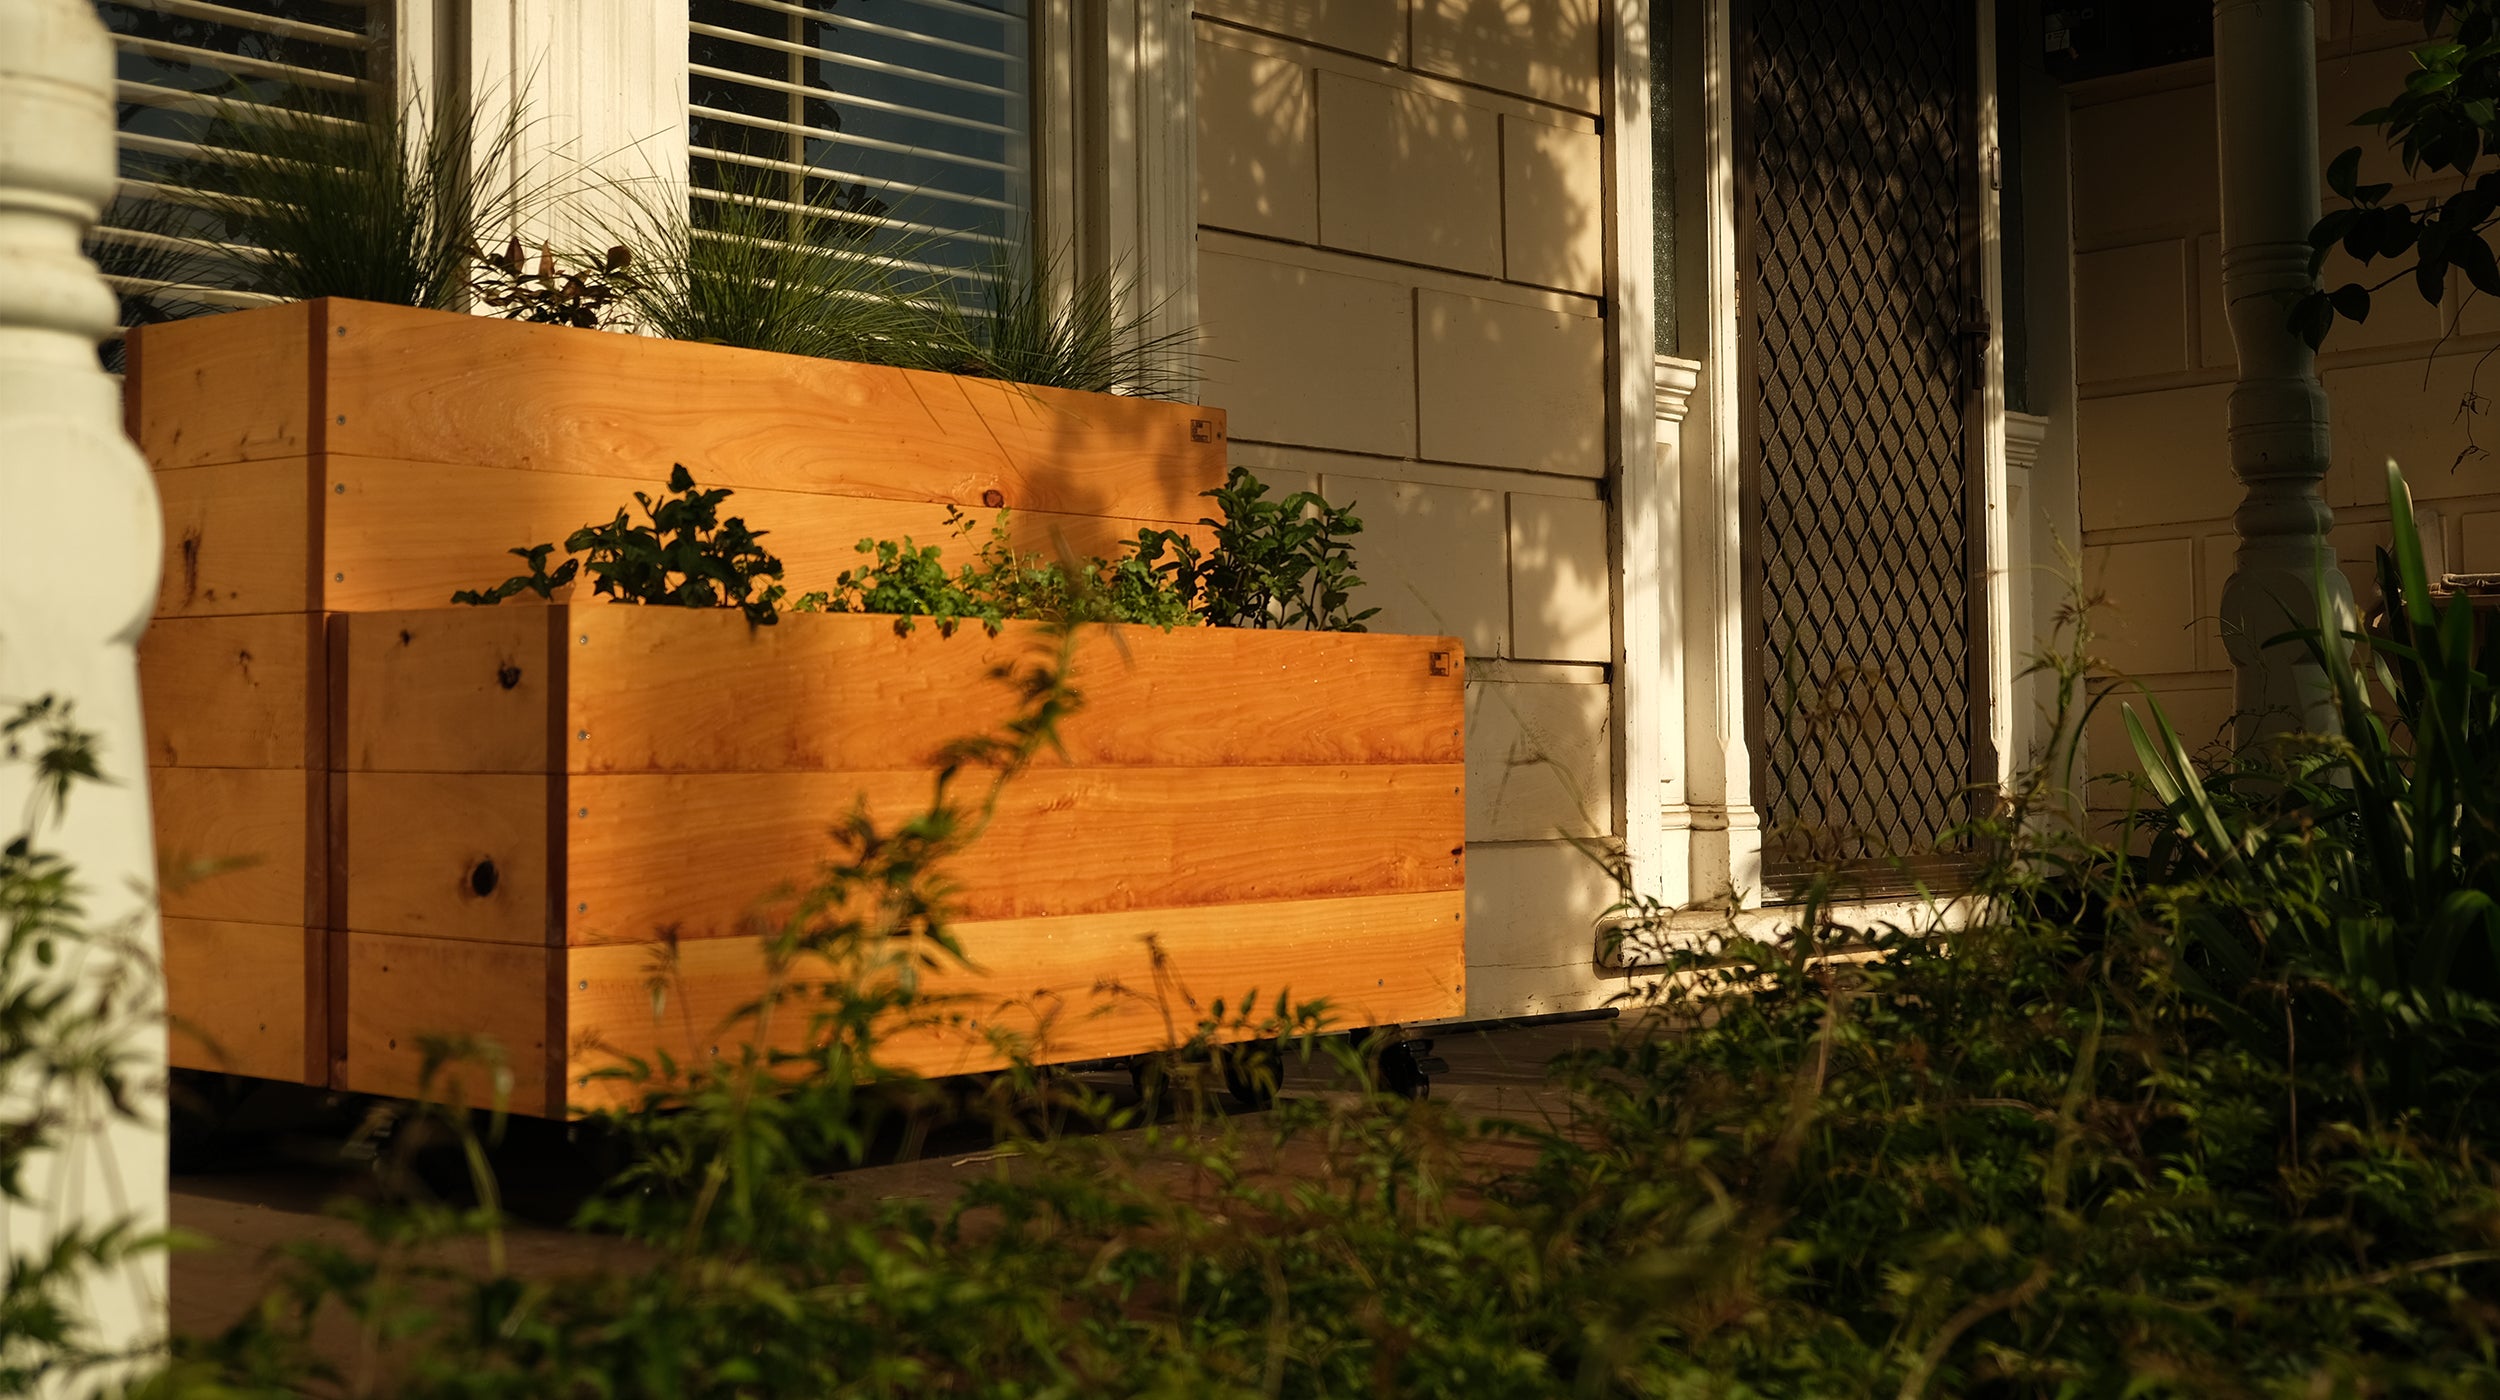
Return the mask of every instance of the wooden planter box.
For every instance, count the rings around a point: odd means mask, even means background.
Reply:
[[[882,812],[925,799],[930,752],[1005,711],[985,668],[1022,639],[894,637],[888,619],[798,616],[755,630],[736,614],[605,606],[447,609],[448,594],[513,572],[508,550],[608,517],[680,462],[769,538],[796,591],[829,584],[863,536],[940,538],[947,507],[1013,507],[1020,544],[1106,552],[1140,528],[1194,523],[1224,471],[1224,418],[1203,408],[352,303],[318,302],[143,329],[132,337],[127,411],[166,502],[167,578],[142,654],[177,1064],[386,1093],[414,1092],[419,1033],[491,1031],[513,1054],[526,1111],[559,1112],[587,1041],[653,1046],[645,974],[665,928],[682,940],[679,1034],[752,997],[759,964],[741,923],[773,887],[805,877],[829,827],[862,794]],[[1130,629],[1088,646],[1069,763],[1030,774],[962,877],[975,956],[1005,981],[966,980],[973,997],[1144,983],[1149,931],[1202,998],[1280,989],[1336,999],[1350,1025],[1454,1015],[1463,1007],[1458,645],[1448,640]],[[1154,1047],[1164,1028],[1115,1009],[1048,1053],[1085,1059]],[[914,1046],[931,1071],[978,1067],[976,1046]],[[252,863],[192,881],[183,867],[234,856]]]
[[[940,746],[1006,716],[1011,696],[992,669],[1031,651],[1033,629],[898,637],[885,617],[797,616],[760,630],[730,612],[589,605],[376,613],[341,617],[333,632],[332,1013],[348,1089],[413,1094],[421,1032],[492,1032],[512,1056],[523,1111],[545,1111],[614,1050],[708,1054],[724,1013],[754,997],[762,965],[750,921],[829,852],[828,831],[860,802],[888,822],[925,807]],[[1351,1025],[1455,1015],[1463,979],[1462,704],[1455,645],[1444,639],[1191,630],[1100,633],[1080,644],[1077,683],[1088,703],[1065,727],[1066,761],[1047,760],[1010,785],[994,824],[952,874],[977,975],[940,980],[984,1024],[1039,1038],[1045,1059],[1088,1059],[1152,1049],[1196,1013],[1101,989],[1108,979],[1153,994],[1149,935],[1169,960],[1165,983],[1235,1003],[1247,991],[1331,997]],[[902,1049],[905,1064],[935,1074],[993,1067],[976,1037],[922,1037]],[[680,983],[655,1019],[647,982],[673,939]]]

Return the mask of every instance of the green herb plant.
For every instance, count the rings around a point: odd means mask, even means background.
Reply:
[[[1267,499],[1267,486],[1246,470],[1235,465],[1222,486],[1206,494],[1218,504],[1220,517],[1199,521],[1213,532],[1213,549],[1202,552],[1186,533],[1172,530],[1141,530],[1134,556],[1161,577],[1211,626],[1360,632],[1377,610],[1350,611],[1351,598],[1361,581],[1354,571],[1350,538],[1363,528],[1349,507],[1333,507],[1314,491],[1295,492],[1279,500]]]
[[[784,593],[782,562],[759,546],[765,532],[751,530],[740,517],[721,518],[720,506],[733,492],[726,487],[700,491],[684,465],[674,465],[665,493],[657,500],[638,491],[634,493],[648,523],[634,523],[622,508],[611,522],[576,529],[564,543],[568,558],[551,572],[547,567],[553,543],[509,550],[529,565],[530,571],[484,591],[462,590],[451,596],[454,604],[491,605],[526,592],[546,600],[586,569],[596,594],[631,604],[740,608],[753,626],[775,625]]]
[[[894,614],[897,634],[909,634],[917,617],[929,617],[946,636],[966,621],[976,621],[995,636],[1009,619],[1063,619],[1073,622],[1136,623],[1168,629],[1194,621],[1184,597],[1135,552],[1109,560],[1098,557],[1052,559],[1014,549],[1006,511],[1001,511],[970,561],[949,572],[940,546],[862,539],[856,548],[870,560],[857,569],[844,571],[821,605],[826,611]],[[976,526],[961,510],[949,507],[948,523],[960,544],[969,541]]]

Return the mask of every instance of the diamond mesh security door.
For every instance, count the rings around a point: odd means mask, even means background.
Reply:
[[[1985,310],[1979,293],[1978,198],[1973,142],[1976,32],[1973,1],[1736,0],[1738,55],[1742,330],[1746,339],[1747,555],[1753,741],[1768,883],[1778,892],[1814,869],[1845,867],[1864,890],[1947,873],[1956,862],[1934,840],[1968,817],[1975,779],[1994,764],[1987,752],[1979,530],[1972,524],[1979,470]]]

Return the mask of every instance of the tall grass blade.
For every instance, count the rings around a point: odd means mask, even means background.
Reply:
[[[927,276],[903,271],[915,247],[873,217],[830,202],[791,203],[784,185],[756,180],[690,197],[684,187],[664,183],[622,190],[625,215],[608,236],[634,253],[623,297],[629,315],[645,329],[668,338],[819,358],[915,366],[929,358],[928,314],[914,304],[927,296]]]
[[[334,296],[436,309],[454,309],[465,294],[475,248],[488,233],[513,223],[534,201],[527,182],[478,177],[477,172],[507,170],[523,124],[517,108],[492,127],[482,127],[471,105],[451,102],[430,111],[420,99],[360,117],[233,105],[220,114],[206,141],[235,153],[229,158],[199,160],[189,182],[204,192],[199,200],[222,218],[237,240],[261,250],[253,288],[289,300]]]

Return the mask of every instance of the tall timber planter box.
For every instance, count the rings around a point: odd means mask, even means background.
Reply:
[[[535,1101],[552,1112],[582,1029],[622,1034],[590,989],[618,987],[662,923],[729,929],[756,892],[716,841],[670,854],[666,872],[721,872],[701,901],[680,889],[640,910],[616,888],[585,912],[605,823],[695,795],[743,813],[783,810],[773,881],[802,877],[813,839],[850,804],[845,779],[884,802],[901,790],[910,742],[954,737],[985,713],[968,688],[912,690],[924,670],[969,645],[964,638],[874,642],[884,621],[801,617],[750,636],[742,619],[627,608],[447,610],[449,593],[512,573],[508,550],[608,518],[681,463],[769,538],[796,591],[831,583],[863,537],[941,539],[950,509],[1010,509],[1019,547],[1107,553],[1142,527],[1191,527],[1226,468],[1224,415],[1202,408],[334,300],[151,327],[133,333],[126,393],[129,428],[153,464],[167,519],[165,582],[141,658],[160,852],[166,859],[166,958],[177,1064],[387,1092],[413,1089],[409,1032],[511,1027],[524,988],[539,1009]],[[381,723],[405,737],[434,732],[476,681],[453,642],[562,618],[650,668],[723,666],[645,682],[693,684],[716,745],[809,722],[851,734],[823,665],[925,700],[912,729],[886,728],[874,767],[781,756],[587,768],[546,729],[528,762],[491,748],[417,764],[370,747]],[[1412,738],[1365,759],[1316,757],[1370,729],[1338,730],[1364,697],[1331,690],[1326,708],[1264,709],[1229,648],[1271,659],[1457,649],[1442,641],[1123,631],[1130,653],[1160,680],[1149,702],[1096,712],[1104,727],[1143,726],[1207,755],[1252,751],[1291,730],[1303,748],[1245,762],[1244,774],[1278,782],[1336,765],[1434,768]],[[1093,905],[1019,905],[972,879],[972,918],[1006,929],[1068,917],[1129,929],[1152,910],[1261,906],[1268,923],[1236,926],[1243,950],[1277,946],[1297,900],[1354,898],[1291,873],[1281,858],[1218,889],[1166,878],[1157,896],[1117,861],[1099,868]],[[1086,886],[1085,861],[1159,849],[1182,871],[1187,844],[1117,804],[1191,786],[1184,762],[1106,761],[1033,777],[1054,792],[1099,840],[1047,865],[1063,887]],[[394,844],[375,812],[468,810],[471,865],[456,879],[442,872],[456,845]],[[1323,838],[1307,825],[1288,854],[1316,869],[1383,868],[1370,831],[1341,820]],[[731,1006],[752,993],[753,954],[734,937],[697,939],[709,978],[689,990]],[[576,675],[613,677],[578,639],[563,661],[515,662],[524,689]],[[481,1024],[422,1025],[421,967]],[[613,781],[621,797],[561,826],[551,794]],[[596,687],[533,691],[545,724],[620,692]],[[1457,1013],[1454,989],[1432,1006],[1384,999],[1397,980],[1375,972],[1386,1019]],[[801,666],[791,638],[857,637],[876,660],[829,652]],[[1218,781],[1193,805],[1210,831],[1245,797]],[[1380,888],[1362,898],[1443,897],[1457,924],[1450,886]],[[1454,882],[1461,827],[1453,806],[1439,841]],[[390,672],[373,637],[419,637]],[[1384,924],[1384,965],[1444,946],[1400,945]],[[738,640],[687,651],[675,625]],[[367,1019],[360,1005],[400,1007],[416,1019]],[[482,858],[494,859],[493,895],[474,892]],[[1393,821],[1381,849],[1415,849]],[[1446,941],[1450,988],[1459,986],[1457,942]],[[401,987],[359,1004],[357,987]],[[1157,672],[1164,655],[1205,661]],[[781,696],[819,697],[783,714]],[[1283,972],[1292,959],[1244,953]],[[1101,947],[1143,947],[1105,931]]]

